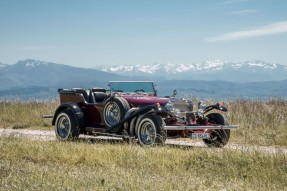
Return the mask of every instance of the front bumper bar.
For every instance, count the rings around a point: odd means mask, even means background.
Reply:
[[[223,125],[207,126],[199,126],[193,125],[195,126],[164,126],[163,129],[166,130],[193,130],[210,129],[233,129],[237,128],[237,125]]]

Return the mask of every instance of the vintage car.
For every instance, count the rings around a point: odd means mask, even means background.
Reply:
[[[55,127],[56,137],[60,140],[74,140],[78,138],[80,134],[85,134],[99,136],[107,136],[120,137],[126,140],[136,140],[142,145],[164,144],[167,138],[179,138],[177,137],[202,139],[205,144],[210,147],[222,147],[227,144],[230,136],[230,129],[236,128],[236,125],[229,125],[225,116],[221,114],[223,112],[210,113],[211,110],[227,111],[226,107],[223,106],[218,103],[207,106],[202,101],[198,103],[196,112],[193,109],[193,103],[189,100],[166,96],[164,97],[158,97],[155,88],[154,83],[149,81],[112,81],[108,83],[109,89],[102,88],[82,89],[84,88],[61,89],[57,90],[60,96],[60,105],[54,113],[52,123]]]

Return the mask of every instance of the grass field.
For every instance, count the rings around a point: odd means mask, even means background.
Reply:
[[[15,129],[34,128],[41,128],[46,127],[44,128],[48,129],[52,128],[51,123],[51,121],[44,119],[42,119],[42,115],[49,114],[54,114],[55,110],[59,104],[58,100],[52,101],[42,102],[44,101],[34,101],[26,102],[15,100],[17,101],[7,101],[3,100],[5,101],[0,101],[0,128],[11,128]]]
[[[9,137],[0,137],[0,190],[108,190],[245,190],[287,190],[287,156],[283,153],[272,154],[253,151],[245,152],[240,150],[180,147],[168,146],[146,148],[133,144],[81,141],[76,142],[40,141]],[[287,102],[278,98],[265,101],[254,101],[238,100],[223,103],[228,107],[229,111],[226,115],[230,123],[239,125],[238,129],[232,130],[230,143],[272,146],[270,145],[286,146]],[[44,114],[52,114],[58,105],[58,101],[40,102],[0,101],[0,128],[27,129],[48,129],[53,130],[50,120],[40,118]]]
[[[0,190],[287,190],[287,166],[286,155],[282,154],[265,154],[257,152],[250,152],[234,151],[222,149],[196,148],[190,148],[167,146],[149,148],[121,143],[116,144],[104,142],[88,143],[90,142],[41,142],[24,139],[8,138],[1,137],[0,142]]]
[[[229,110],[227,114],[227,117],[231,123],[237,124],[239,127],[233,134],[231,140],[240,143],[255,145],[272,145],[287,146],[287,100],[279,99],[271,99],[266,101],[250,101],[242,100],[232,101],[227,103]]]

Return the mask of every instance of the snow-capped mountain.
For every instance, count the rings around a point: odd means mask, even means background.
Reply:
[[[96,66],[95,68],[99,70],[112,73],[116,73],[126,75],[132,75],[140,73],[144,73],[148,74],[153,75],[160,73],[173,74],[186,72],[191,71],[195,72],[196,71],[206,71],[211,69],[212,70],[221,70],[223,65],[226,63],[218,61],[210,62],[209,61],[204,63],[198,64],[172,64],[174,63],[161,64],[157,63],[149,65],[133,65],[113,66]]]
[[[94,84],[95,87],[98,84],[107,84],[105,77],[111,80],[115,80],[124,79],[118,75],[104,72],[93,69],[82,68],[42,61],[29,59],[25,60],[19,60],[16,64],[8,65],[0,64],[0,90],[19,87],[37,86],[52,87],[63,87],[78,86],[76,87],[86,86],[86,84]]]
[[[287,97],[287,66],[256,61],[256,62],[233,63],[227,62],[213,61],[196,64],[162,64],[126,66],[106,67],[102,67],[101,71],[94,69],[90,69],[77,67],[36,60],[29,59],[19,61],[15,64],[10,65],[0,64],[0,99],[13,98],[18,98],[25,99],[36,98],[43,99],[49,97],[53,99],[58,96],[57,91],[58,88],[66,88],[81,87],[85,88],[100,87],[107,88],[108,81],[121,81],[126,80],[130,81],[137,80],[148,80],[155,81],[158,92],[160,96],[170,95],[174,89],[178,89],[178,95],[192,94],[193,96],[203,98],[252,98]],[[116,75],[118,74],[123,74],[126,76]],[[254,83],[256,81],[260,83]]]
[[[34,68],[39,66],[48,65],[48,62],[37,60],[33,60],[29,59],[27,60],[20,61],[17,63],[21,62],[19,63],[23,62],[23,64],[24,64],[26,68]]]
[[[0,63],[0,71],[5,69],[8,65]]]
[[[233,62],[221,61],[207,61],[202,63],[184,64],[173,64],[175,63],[160,64],[158,63],[150,65],[134,65],[112,66],[100,66],[94,67],[98,70],[121,75],[130,76],[142,76],[161,77],[167,79],[190,80],[220,80],[236,82],[256,82],[261,81],[282,80],[287,79],[287,66],[273,63],[268,63],[261,61]]]

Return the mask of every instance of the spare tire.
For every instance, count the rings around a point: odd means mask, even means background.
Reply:
[[[110,97],[110,98],[106,100],[103,110],[103,118],[105,126],[108,128],[117,123],[121,120],[124,119],[126,113],[130,108],[128,103],[125,98],[119,97]],[[124,126],[122,125],[110,130],[110,132],[115,133],[119,133],[123,130]]]

